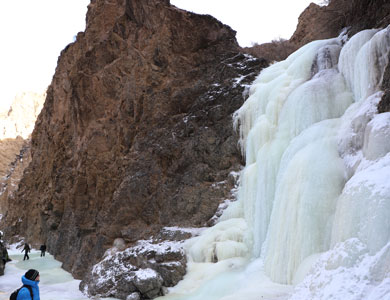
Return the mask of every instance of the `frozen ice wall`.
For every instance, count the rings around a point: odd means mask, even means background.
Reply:
[[[172,299],[288,299],[381,299],[390,298],[390,148],[390,113],[378,114],[376,107],[383,93],[379,89],[388,60],[390,47],[390,28],[382,30],[368,30],[358,33],[349,40],[344,36],[338,38],[313,42],[303,47],[286,59],[262,71],[251,87],[250,96],[245,103],[234,115],[235,126],[240,129],[240,144],[246,159],[246,167],[242,172],[238,200],[228,207],[217,224],[187,244],[190,261],[187,277],[166,297]]]

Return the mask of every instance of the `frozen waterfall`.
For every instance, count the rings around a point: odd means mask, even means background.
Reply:
[[[327,299],[390,299],[390,113],[378,114],[376,107],[382,95],[380,86],[389,55],[390,45],[390,28],[382,30],[364,30],[348,40],[345,36],[309,43],[291,55],[284,61],[277,63],[262,71],[251,87],[250,96],[234,116],[234,124],[240,131],[240,144],[247,164],[241,175],[238,199],[227,208],[217,224],[186,244],[190,262],[187,276],[163,298],[170,299]]]

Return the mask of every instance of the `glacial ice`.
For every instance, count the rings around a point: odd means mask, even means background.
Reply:
[[[383,94],[380,88],[390,49],[390,29],[362,31],[348,40],[343,36],[334,39],[311,42],[291,55],[284,61],[277,63],[262,71],[250,88],[250,95],[244,104],[234,115],[234,125],[240,132],[240,145],[246,160],[246,166],[241,173],[238,199],[227,208],[215,226],[204,231],[200,236],[189,241],[186,246],[190,263],[186,277],[162,299],[327,299],[390,299],[390,180],[390,113],[378,114],[376,107]]]

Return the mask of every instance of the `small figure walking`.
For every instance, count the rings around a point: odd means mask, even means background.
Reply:
[[[4,247],[2,255],[2,258],[4,265],[8,262],[12,260],[9,258],[9,257],[7,249]]]
[[[45,256],[45,253],[47,248],[45,244],[44,244],[40,246],[40,250],[41,252],[40,256],[43,257]]]
[[[23,260],[27,259],[28,261],[29,259],[29,258],[28,254],[31,250],[28,244],[26,242],[25,245],[22,251],[21,252],[25,251],[24,259]]]

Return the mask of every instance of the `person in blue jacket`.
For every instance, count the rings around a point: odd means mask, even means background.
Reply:
[[[39,288],[38,283],[39,285],[40,276],[38,271],[33,269],[31,269],[26,272],[24,276],[22,276],[22,281],[23,285],[31,286],[33,296],[32,298],[29,289],[26,287],[21,288],[17,296],[17,300],[40,300]]]

